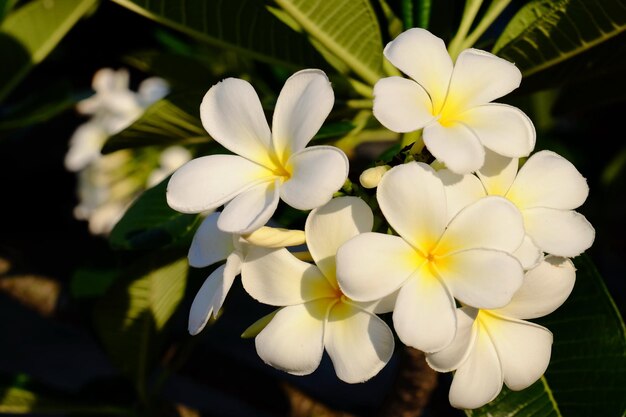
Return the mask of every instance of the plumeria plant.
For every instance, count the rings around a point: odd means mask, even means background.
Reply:
[[[5,388],[0,368],[0,412],[143,416],[286,415],[371,416],[622,416],[626,411],[626,331],[619,311],[591,258],[607,251],[606,223],[593,199],[601,177],[589,162],[607,136],[598,126],[584,130],[571,115],[617,97],[598,99],[584,84],[619,78],[623,57],[605,60],[624,38],[626,10],[620,1],[470,0],[459,2],[420,0],[225,0],[186,2],[131,0],[32,0],[0,4],[0,51],[7,54],[6,83],[0,86],[0,114],[14,115],[13,124],[0,121],[0,132],[28,135],[20,119],[41,126],[71,114],[75,123],[65,133],[59,166],[72,173],[78,202],[67,204],[92,243],[73,259],[68,308],[57,317],[91,317],[85,331],[114,367],[66,394],[38,389],[49,380],[26,367]],[[142,31],[135,41],[106,42],[116,59],[86,59],[83,90],[56,106],[38,107],[29,115],[19,93],[32,80],[23,76],[58,45],[58,63],[76,28],[75,42],[89,35],[89,23],[113,22],[120,18],[120,28]],[[11,260],[0,264],[0,289],[28,305],[38,305],[34,290],[2,284]],[[619,184],[625,159],[623,149],[614,159],[604,154],[602,181]],[[585,138],[585,147],[574,146],[578,129]],[[75,50],[81,57],[99,46]]]

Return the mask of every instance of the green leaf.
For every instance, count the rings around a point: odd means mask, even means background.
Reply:
[[[199,106],[204,92],[195,91],[182,94],[171,95],[154,103],[148,107],[141,117],[127,128],[109,138],[103,146],[102,153],[107,154],[123,149],[144,147],[154,145],[162,146],[179,145],[209,142],[210,138],[202,125],[198,116]]]
[[[187,279],[188,266],[187,259],[174,252],[156,252],[132,265],[115,283],[97,305],[95,311],[95,322],[97,330],[109,355],[122,371],[136,383],[140,397],[146,399],[146,378],[158,355],[163,341],[165,327],[183,298]]]
[[[314,39],[324,47],[326,51],[343,60],[351,70],[369,84],[373,85],[382,77],[383,47],[379,24],[372,6],[368,0],[335,0],[331,2],[322,0],[275,0],[279,5]]]
[[[281,309],[276,309],[276,310],[262,317],[256,321],[251,325],[241,334],[240,338],[246,339],[255,338],[270,322],[274,317]]]
[[[626,4],[621,0],[597,0],[593,1],[583,0],[533,0],[524,6],[511,20],[495,44],[493,52],[503,58],[515,63],[526,77],[532,75],[590,50],[618,35],[626,29]]]
[[[0,26],[0,49],[2,53],[2,65],[0,65],[0,79],[2,83],[0,87],[0,102],[22,80],[33,66],[41,62],[54,48],[79,19],[93,8],[97,0],[35,0],[10,13]]]
[[[556,416],[577,417],[600,416],[623,416],[626,409],[626,332],[623,321],[598,272],[590,259],[585,254],[575,259],[577,278],[574,290],[564,305],[555,312],[537,321],[555,334],[551,362],[544,377],[525,390],[513,392],[505,388],[493,402],[479,409],[465,412],[469,417],[484,417],[513,416],[517,417]]]
[[[178,242],[189,235],[195,228],[199,219],[197,215],[183,214],[173,210],[167,204],[165,194],[169,177],[156,186],[143,192],[128,209],[120,221],[115,225],[109,237],[109,243],[114,249],[135,250],[152,250]]]
[[[166,0],[112,0],[131,10],[165,25],[185,33],[197,39],[220,47],[227,48],[261,61],[286,66],[290,68],[315,67],[323,66],[324,62],[303,36],[296,34],[277,19],[265,8],[264,2],[257,0],[224,0],[173,2]]]
[[[119,274],[119,273],[116,269],[92,268],[82,268],[75,271],[70,282],[70,292],[74,298],[78,298],[97,297],[103,295],[110,287]]]

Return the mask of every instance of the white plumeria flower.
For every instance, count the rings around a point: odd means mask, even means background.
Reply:
[[[513,391],[521,390],[531,385],[544,374],[550,360],[553,335],[548,329],[524,320],[544,316],[554,311],[567,299],[573,288],[575,280],[575,269],[570,259],[549,256],[536,267],[526,273],[523,283],[507,306],[492,310],[480,310],[470,307],[463,307],[457,310],[457,330],[455,339],[448,347],[437,353],[427,354],[427,361],[432,368],[441,372],[456,370],[449,394],[450,403],[455,407],[466,409],[477,408],[493,400],[500,392],[504,383]]]
[[[101,150],[104,143],[109,135],[107,131],[102,127],[100,123],[90,121],[79,126],[72,135],[69,142],[69,148],[64,161],[66,169],[72,172],[77,172],[82,170],[96,160],[102,157]]]
[[[464,208],[449,221],[444,185],[432,168],[425,164],[414,162],[392,168],[382,179],[377,190],[377,199],[386,220],[400,236],[376,233],[365,233],[355,237],[340,248],[337,255],[338,279],[343,292],[354,300],[367,301],[378,299],[400,289],[393,315],[394,326],[399,337],[405,344],[427,352],[442,350],[452,341],[456,330],[455,297],[465,304],[480,308],[494,308],[506,305],[521,284],[523,273],[520,263],[510,254],[520,246],[524,235],[523,222],[520,214],[513,204],[501,197],[486,197]]]
[[[481,50],[468,49],[460,53],[454,64],[445,47],[443,41],[424,29],[412,28],[401,34],[384,48],[384,55],[391,63],[411,78],[393,77],[380,79],[374,87],[374,115],[386,127],[395,132],[408,132],[423,129],[423,140],[429,151],[455,173],[467,173],[476,171],[484,164],[485,147],[508,157],[520,157],[528,155],[534,149],[536,134],[533,124],[525,114],[515,107],[490,102],[509,93],[520,85],[521,74],[514,64]]]
[[[485,166],[476,173],[480,179],[468,175],[462,183],[458,184],[455,191],[456,198],[466,203],[486,195],[495,195],[502,196],[513,202],[522,213],[527,236],[524,243],[524,257],[531,259],[542,252],[565,257],[574,257],[579,255],[591,246],[595,237],[595,230],[583,215],[573,211],[586,201],[589,190],[586,180],[571,163],[561,156],[551,151],[544,150],[533,154],[518,171],[518,159],[506,158],[488,151]]]
[[[253,297],[261,302],[276,306],[283,306],[255,339],[257,353],[269,365],[295,375],[304,375],[312,372],[318,367],[325,348],[331,359],[338,377],[348,383],[362,382],[376,375],[391,358],[394,348],[393,334],[387,325],[373,313],[390,312],[394,295],[374,303],[359,303],[348,298],[340,291],[335,274],[335,253],[344,242],[360,233],[370,231],[373,223],[373,213],[363,201],[355,197],[335,198],[324,206],[312,211],[306,220],[305,231],[307,244],[316,265],[301,261],[284,249],[273,251],[252,247],[243,268],[242,281],[245,289]]]
[[[252,245],[260,245],[273,248],[304,244],[304,232],[298,231],[264,227],[249,235],[242,235],[223,232],[217,228],[217,223],[220,212],[215,212],[206,217],[196,232],[189,250],[188,259],[190,266],[200,268],[206,267],[221,261],[226,260],[225,264],[220,266],[211,273],[206,279],[195,297],[190,310],[188,328],[189,334],[196,335],[204,328],[211,315],[217,316],[233,283],[236,276],[240,274],[248,249]]]
[[[203,126],[214,139],[237,155],[211,155],[192,160],[174,173],[168,185],[167,200],[171,208],[186,213],[195,213],[226,205],[218,221],[218,228],[229,233],[248,233],[265,224],[275,211],[280,199],[296,209],[307,210],[324,205],[344,183],[348,173],[348,159],[340,149],[329,146],[305,147],[319,129],[333,106],[334,95],[328,79],[322,71],[309,69],[297,72],[287,80],[278,98],[273,117],[271,133],[258,97],[250,84],[242,79],[229,78],[215,85],[206,93],[200,108]]]

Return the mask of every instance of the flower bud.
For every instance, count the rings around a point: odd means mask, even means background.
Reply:
[[[383,176],[390,168],[387,164],[382,166],[378,166],[367,169],[360,175],[359,180],[362,186],[369,189],[377,187],[380,181]]]

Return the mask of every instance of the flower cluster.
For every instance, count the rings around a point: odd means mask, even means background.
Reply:
[[[141,116],[147,107],[165,96],[170,91],[166,81],[157,77],[150,77],[141,82],[136,93],[129,88],[129,72],[123,69],[117,70],[104,68],[97,71],[93,77],[92,86],[95,94],[79,102],[77,108],[79,113],[90,116],[89,120],[78,127],[71,137],[68,151],[65,157],[65,166],[69,171],[78,173],[78,192],[79,204],[74,210],[74,214],[77,219],[89,221],[89,231],[94,235],[108,234],[137,195],[146,188],[155,185],[176,169],[191,159],[191,154],[186,149],[179,146],[173,146],[164,150],[157,161],[149,156],[147,165],[155,167],[151,173],[132,172],[138,156],[129,150],[123,150],[107,155],[102,155],[101,150],[107,138],[121,131]]]
[[[577,256],[592,245],[595,230],[576,209],[585,201],[588,191],[586,181],[570,162],[550,151],[535,152],[520,168],[520,158],[530,155],[535,145],[535,130],[530,120],[517,108],[491,102],[518,87],[522,76],[514,65],[488,53],[471,49],[462,52],[454,64],[440,39],[421,29],[410,29],[385,47],[385,57],[411,78],[392,77],[379,80],[374,89],[373,113],[384,126],[399,133],[422,129],[424,143],[437,160],[431,165],[415,161],[365,172],[360,181],[376,191],[376,199],[383,216],[382,227],[373,231],[374,213],[364,201],[356,196],[332,197],[343,185],[348,173],[348,159],[339,149],[328,146],[307,146],[333,107],[334,93],[323,71],[302,70],[287,80],[277,101],[270,133],[259,99],[248,82],[229,78],[209,89],[200,108],[202,122],[212,137],[235,155],[210,155],[189,162],[174,173],[168,185],[167,200],[174,209],[191,214],[225,207],[206,218],[196,233],[189,252],[189,265],[203,267],[227,260],[208,277],[193,302],[189,319],[189,333],[196,334],[219,311],[236,276],[240,273],[244,289],[257,300],[279,308],[255,338],[258,355],[269,365],[298,376],[312,373],[326,350],[340,379],[350,383],[364,382],[380,372],[394,352],[394,332],[377,314],[392,313],[393,329],[402,343],[426,352],[428,365],[441,372],[455,371],[450,391],[450,403],[457,408],[476,408],[496,398],[504,383],[512,390],[524,389],[541,377],[550,359],[552,335],[548,329],[528,321],[556,310],[570,294],[575,280],[575,268],[569,258]],[[297,209],[310,211],[303,231],[266,227],[280,200]],[[312,262],[306,262],[285,247],[306,243]]]

